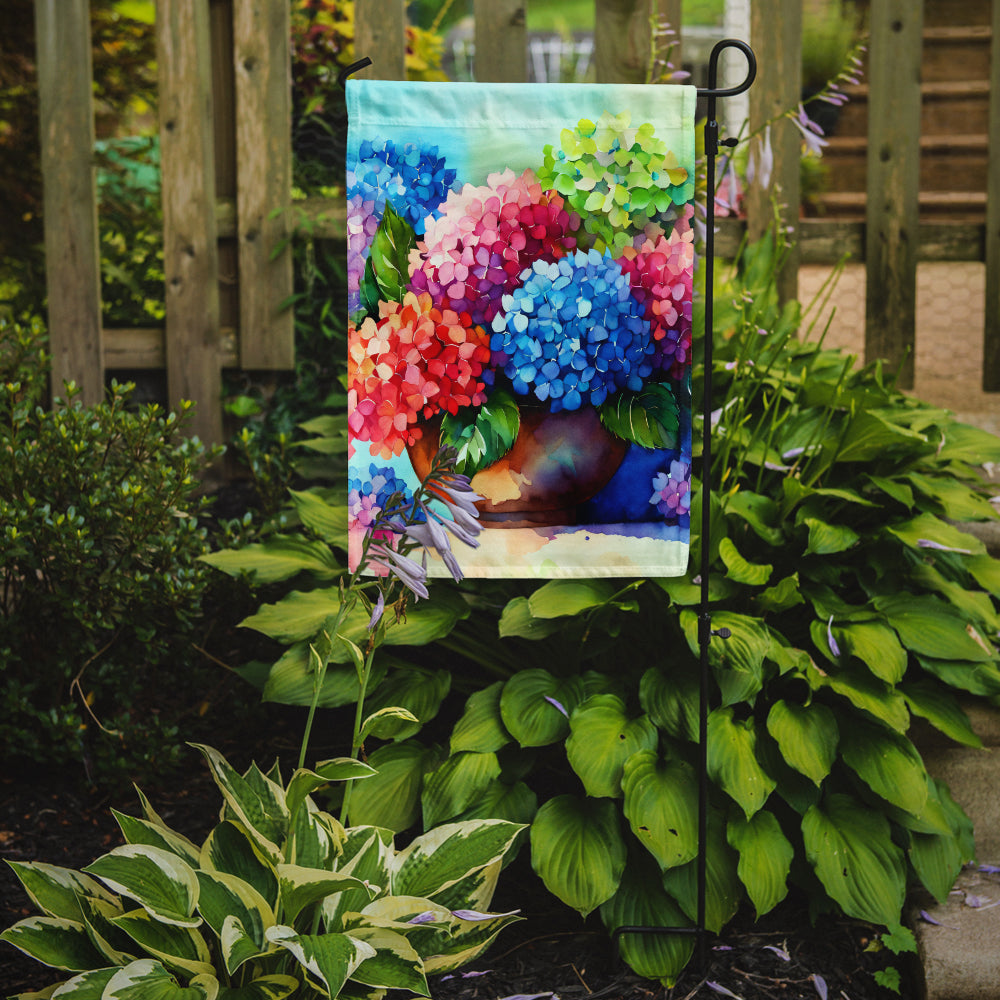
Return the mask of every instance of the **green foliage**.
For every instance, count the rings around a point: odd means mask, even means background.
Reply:
[[[285,785],[276,767],[264,774],[255,764],[241,775],[216,750],[201,746],[224,802],[219,821],[201,846],[168,827],[140,793],[143,818],[115,814],[126,841],[79,872],[43,863],[11,862],[12,868],[40,913],[5,929],[0,938],[47,965],[72,975],[59,988],[60,995],[86,997],[218,997],[230,1000],[291,997],[381,997],[391,988],[429,997],[426,975],[455,969],[477,957],[517,914],[487,912],[502,862],[522,827],[496,819],[446,824],[397,850],[389,831],[371,825],[346,828],[315,804],[311,795],[331,782],[353,782],[371,777],[373,769],[351,758],[338,758],[297,770]]]
[[[197,519],[205,503],[195,499],[197,477],[209,457],[203,445],[184,434],[188,407],[167,415],[155,407],[130,408],[130,387],[113,385],[105,403],[83,407],[73,386],[50,410],[39,405],[47,389],[41,326],[0,323],[0,453],[0,656],[3,684],[0,737],[6,759],[61,764],[82,759],[105,777],[146,759],[148,766],[175,752],[176,732],[169,716],[139,710],[140,694],[155,698],[154,678],[163,682],[192,663],[189,644],[195,630],[208,575],[196,559],[207,549],[206,534]]]

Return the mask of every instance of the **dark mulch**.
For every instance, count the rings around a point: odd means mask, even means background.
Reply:
[[[554,994],[564,1000],[611,998],[615,1000],[685,1000],[726,996],[726,990],[745,1000],[785,1000],[822,997],[824,985],[830,1000],[885,1000],[892,995],[875,985],[872,973],[892,963],[903,972],[902,997],[918,994],[903,962],[884,953],[865,950],[872,941],[872,929],[856,922],[825,917],[813,928],[800,901],[787,902],[756,925],[749,914],[741,914],[719,938],[706,941],[706,969],[688,969],[673,990],[637,977],[617,959],[595,916],[584,922],[545,893],[523,855],[502,876],[494,907],[501,910],[520,908],[526,920],[504,931],[491,949],[468,969],[449,978],[433,977],[430,984],[435,1000],[496,1000],[503,997]],[[72,777],[7,775],[0,780],[0,859],[37,860],[78,869],[122,841],[110,807],[138,815],[134,794],[103,795],[73,782]],[[149,794],[164,821],[197,840],[205,835],[217,816],[219,797],[206,769],[192,753],[192,766]],[[5,944],[0,944],[0,996],[42,987],[60,978]],[[9,868],[0,865],[0,928],[31,914],[31,907]],[[221,740],[221,747],[236,763],[245,761],[244,747]]]

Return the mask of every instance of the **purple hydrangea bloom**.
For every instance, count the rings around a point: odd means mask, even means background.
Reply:
[[[655,474],[652,483],[654,493],[649,500],[665,518],[685,518],[689,516],[691,499],[690,484],[690,464],[681,460],[671,461],[669,470]]]
[[[576,410],[585,405],[599,406],[608,396],[625,387],[638,391],[652,371],[651,357],[656,349],[649,322],[643,315],[643,308],[631,294],[629,278],[609,253],[578,251],[555,262],[538,261],[519,275],[520,286],[502,298],[502,309],[492,320],[491,366],[502,370],[511,381],[515,393],[549,403],[551,411]]]

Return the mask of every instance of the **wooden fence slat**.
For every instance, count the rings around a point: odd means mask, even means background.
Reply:
[[[990,392],[1000,391],[1000,0],[992,0],[992,36],[990,58],[991,75],[990,90],[987,193],[986,236],[985,252],[986,270],[985,316],[983,360],[983,390]]]
[[[294,313],[284,303],[294,291],[288,208],[291,201],[292,152],[291,143],[290,7],[287,0],[244,0],[233,5],[234,63],[236,88],[237,210],[240,303],[239,320],[240,365],[245,369],[294,369]],[[275,256],[275,250],[282,242],[286,247]]]
[[[94,158],[91,37],[88,0],[35,0],[38,84],[40,108],[41,154],[44,185],[44,221],[48,308],[49,348],[52,356],[51,381],[53,395],[63,395],[63,381],[75,381],[80,388],[80,400],[87,405],[98,403],[104,394],[101,324],[100,274]]]
[[[905,0],[872,0],[870,14],[869,79],[866,238],[866,307],[865,360],[885,359],[893,370],[899,369],[901,388],[913,387],[915,365],[916,273],[918,234],[922,32],[923,4]]]
[[[164,265],[166,280],[166,353],[169,403],[187,399],[198,402],[191,430],[204,441],[218,444],[223,438],[220,381],[218,259],[216,220],[209,14],[207,0],[161,0],[157,5],[156,35],[159,84],[162,187],[164,226]]]
[[[475,50],[474,75],[477,82],[518,83],[527,80],[527,38],[525,12],[525,0],[474,0],[474,27]]]
[[[406,79],[405,54],[405,39],[406,15],[405,0],[355,0],[354,11],[355,37],[355,58],[360,59],[366,56],[373,60],[373,65],[358,72],[354,76],[388,80],[402,80]]]
[[[677,12],[674,0],[595,0],[594,62],[597,83],[641,84],[647,81],[651,66],[651,54],[654,44],[653,27],[658,20],[668,19],[668,11]],[[675,27],[680,37],[680,22],[678,17]]]
[[[801,58],[802,6],[799,0],[776,0],[776,2],[751,5],[751,40],[758,66],[762,68],[749,92],[750,124],[751,133],[798,104],[801,96]],[[760,239],[774,220],[774,202],[779,204],[780,225],[791,230],[793,242],[777,280],[779,299],[786,301],[797,297],[800,254],[798,239],[800,192],[800,162],[802,137],[795,125],[786,118],[780,118],[771,125],[770,133],[773,152],[773,168],[768,186],[764,189],[758,176],[748,190],[746,202],[750,239]]]

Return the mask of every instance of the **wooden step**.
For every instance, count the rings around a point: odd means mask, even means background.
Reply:
[[[991,21],[991,0],[924,0],[924,11],[923,18],[925,28],[951,25],[959,22],[964,25],[989,25]]]
[[[944,135],[960,131],[964,134],[988,132],[989,96],[989,80],[937,81],[922,84],[921,135]],[[867,127],[869,88],[867,82],[846,89],[848,103],[842,108],[836,131],[836,136],[867,135]]]
[[[922,136],[920,140],[920,189],[930,191],[986,191],[988,175],[988,144],[986,135]],[[831,188],[835,191],[861,191],[866,187],[868,142],[867,137],[855,136],[832,136],[824,150],[824,158],[828,163]]]
[[[919,213],[922,220],[943,220],[981,223],[985,219],[986,193],[973,192],[919,192]],[[867,195],[862,191],[850,192],[831,192],[817,196],[815,200],[819,205],[825,217],[860,220],[864,220],[866,215]]]
[[[990,51],[992,32],[990,25],[958,26],[926,27],[923,34],[923,51],[921,63],[921,78],[926,83],[963,80],[988,80],[990,76]]]

